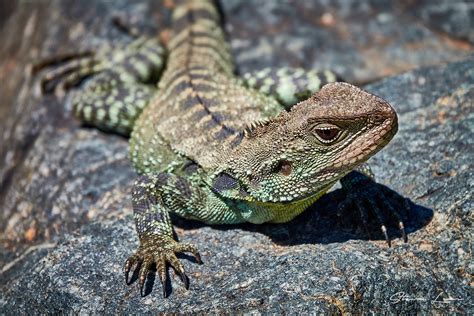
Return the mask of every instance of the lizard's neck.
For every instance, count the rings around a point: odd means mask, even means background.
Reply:
[[[239,212],[239,216],[243,218],[245,222],[250,222],[256,224],[260,224],[265,222],[276,223],[281,223],[288,222],[301,213],[328,191],[335,183],[331,183],[316,193],[303,199],[287,203],[276,203],[252,201],[254,202],[242,201],[234,202],[236,211]]]

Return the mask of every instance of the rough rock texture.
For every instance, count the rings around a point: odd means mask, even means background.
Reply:
[[[410,12],[410,14],[435,30],[446,33],[448,35],[461,40],[468,40],[471,44],[474,43],[474,4],[472,1],[454,0],[449,1],[443,0],[420,0],[416,1],[410,0],[401,0],[401,6],[405,12]]]
[[[169,299],[162,299],[160,285],[150,274],[146,297],[140,298],[137,285],[125,286],[122,273],[122,263],[138,244],[132,221],[129,191],[134,175],[127,158],[127,140],[82,126],[71,116],[67,99],[41,98],[34,95],[34,82],[27,70],[28,62],[62,51],[84,49],[110,39],[128,40],[109,24],[115,14],[125,14],[131,22],[150,32],[159,29],[166,40],[167,5],[150,1],[93,1],[87,8],[79,2],[19,2],[12,5],[0,5],[0,82],[0,162],[0,313],[37,312],[222,312],[226,311],[358,313],[377,312],[408,313],[418,312],[473,313],[472,301],[473,139],[474,62],[471,43],[458,40],[465,35],[449,37],[421,23],[416,12],[431,11],[429,4],[416,6],[419,10],[404,10],[411,2],[370,1],[314,2],[275,3],[271,2],[223,1],[222,10],[239,69],[245,71],[273,65],[333,68],[345,78],[357,82],[375,81],[365,88],[389,100],[399,112],[400,130],[390,145],[370,161],[378,180],[412,201],[412,212],[407,215],[409,244],[396,240],[392,249],[387,248],[374,220],[370,228],[372,238],[368,238],[355,211],[336,216],[337,191],[330,194],[293,221],[283,225],[208,226],[178,219],[176,233],[180,240],[193,242],[199,245],[205,264],[199,266],[185,256],[183,260],[191,281],[191,291],[185,291],[179,279],[170,270]],[[462,19],[452,21],[448,13],[440,15],[439,25],[452,25],[449,30],[456,30]],[[455,60],[461,61],[423,68],[381,80],[376,79],[420,66]]]
[[[259,5],[250,5],[245,1],[232,0],[221,2],[226,14],[227,28],[232,36],[232,46],[236,54],[237,63],[242,71],[249,71],[266,66],[290,65],[312,68],[330,68],[346,80],[354,83],[367,83],[388,75],[405,71],[423,65],[429,65],[460,58],[472,53],[472,44],[458,39],[457,34],[451,37],[439,32],[439,25],[451,25],[472,36],[473,11],[472,4],[467,1],[458,1],[458,6],[454,6],[452,1],[444,1],[444,6],[436,6],[433,1],[428,1],[423,5],[415,5],[408,1],[256,1]],[[436,8],[440,12],[439,19],[429,14],[431,25],[413,15],[419,12],[421,16],[425,16],[424,12],[431,12]],[[450,9],[456,7],[460,15],[470,17],[461,19],[452,16]],[[436,24],[436,28],[426,27]],[[471,10],[463,10],[464,6]]]

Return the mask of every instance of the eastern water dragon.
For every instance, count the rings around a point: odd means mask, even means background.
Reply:
[[[264,223],[279,223],[289,221],[302,212],[340,180],[348,198],[340,203],[365,212],[367,208],[378,217],[381,212],[376,202],[365,203],[357,194],[367,181],[358,171],[371,175],[364,162],[385,146],[397,132],[397,116],[393,108],[384,100],[348,83],[336,82],[336,76],[330,71],[308,71],[293,68],[265,69],[237,77],[216,6],[209,0],[177,1],[172,14],[172,35],[165,47],[155,38],[138,37],[130,44],[117,47],[108,47],[67,59],[62,65],[46,72],[42,78],[42,87],[58,88],[71,86],[88,77],[72,98],[74,113],[80,120],[104,130],[130,136],[130,159],[139,175],[133,187],[132,200],[135,221],[140,243],[138,250],[125,261],[126,281],[131,267],[138,266],[141,291],[150,269],[155,263],[164,291],[168,264],[176,270],[188,289],[189,282],[177,253],[190,252],[201,262],[197,247],[192,244],[179,242],[174,239],[170,213],[211,224]],[[398,223],[405,240],[404,226],[396,207],[387,206]],[[374,197],[384,202],[387,192],[381,189]],[[399,208],[408,208],[407,201],[395,201]],[[382,229],[389,243],[386,227],[380,219]]]

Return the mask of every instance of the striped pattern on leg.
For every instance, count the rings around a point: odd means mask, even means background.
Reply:
[[[312,70],[308,71],[301,68],[293,68],[285,67],[279,69],[265,68],[259,71],[244,74],[242,77],[246,86],[253,88],[263,93],[275,97],[284,107],[290,107],[298,102],[306,99],[319,90],[324,85],[331,82],[335,82],[337,78],[333,72],[327,70],[323,71]]]

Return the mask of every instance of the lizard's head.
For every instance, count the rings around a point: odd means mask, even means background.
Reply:
[[[225,196],[250,201],[287,203],[309,198],[328,188],[344,175],[376,153],[389,142],[397,130],[397,115],[388,102],[347,83],[332,83],[326,85],[317,93],[308,99],[295,105],[289,112],[285,111],[267,122],[257,125],[246,132],[242,141],[225,164],[227,168],[214,178],[214,188]]]

